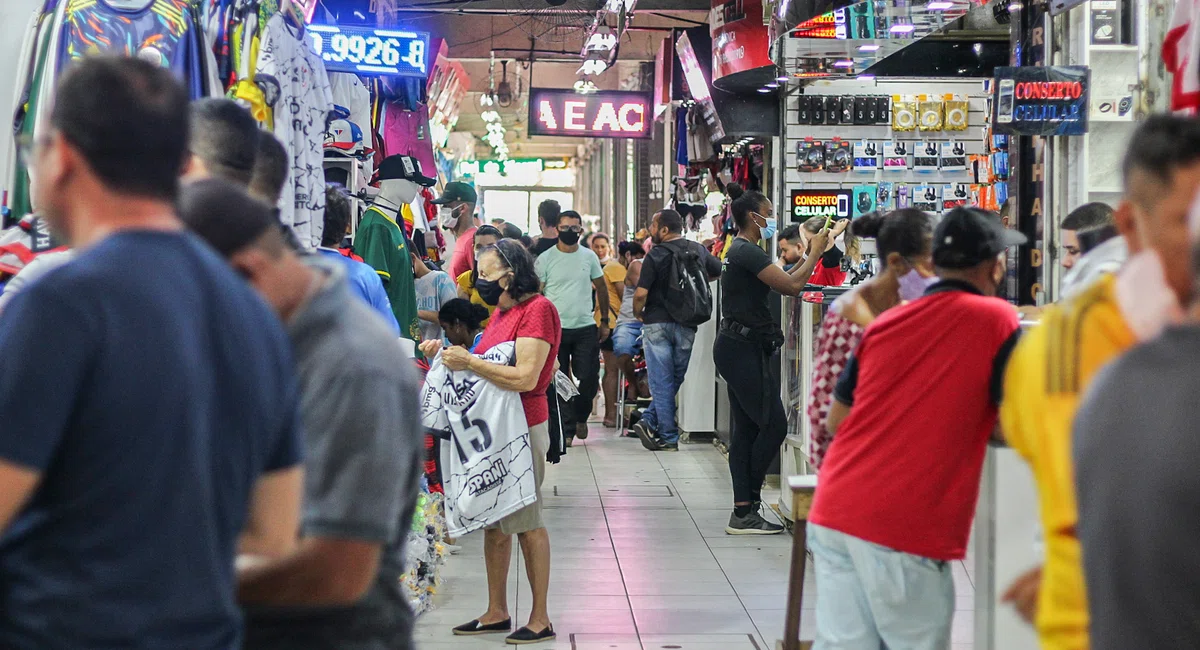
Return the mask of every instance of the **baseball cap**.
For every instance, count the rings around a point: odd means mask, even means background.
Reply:
[[[932,255],[935,266],[948,269],[961,269],[970,268],[997,256],[1010,246],[1024,244],[1028,241],[1024,234],[1004,226],[998,215],[974,207],[956,207],[943,216],[935,229]]]
[[[324,143],[324,148],[327,153],[343,156],[356,156],[365,153],[363,141],[363,134],[359,126],[345,119],[338,119],[331,122],[325,136]]]
[[[377,170],[373,181],[396,180],[408,180],[425,187],[432,187],[436,183],[435,179],[429,177],[424,174],[419,160],[411,156],[398,154],[386,157],[382,162]]]
[[[473,204],[477,204],[477,191],[470,185],[463,182],[454,181],[446,184],[441,197],[430,202],[437,205],[442,205],[457,201]]]

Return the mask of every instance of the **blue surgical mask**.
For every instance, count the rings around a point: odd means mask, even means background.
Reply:
[[[764,240],[770,240],[774,238],[777,232],[777,222],[775,217],[766,217],[757,213],[752,213],[765,221],[765,225],[761,229],[761,235]]]

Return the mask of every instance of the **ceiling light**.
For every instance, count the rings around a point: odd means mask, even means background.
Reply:
[[[929,11],[942,11],[951,9],[955,6],[953,2],[945,0],[935,0],[927,3],[926,8]]]
[[[775,82],[771,82],[771,83],[766,84],[765,88],[769,88],[772,89],[777,88],[779,87],[779,83]]]
[[[854,63],[852,60],[839,60],[832,63],[833,67],[842,68],[848,68],[853,67]]]
[[[858,75],[856,79],[862,81],[874,80],[876,76],[867,74]]]
[[[766,94],[771,92],[771,88],[767,88],[763,87],[765,88],[759,88],[757,92]]]
[[[874,52],[880,50],[881,46],[877,44],[865,44],[858,47],[858,50],[862,52]]]
[[[902,34],[912,33],[915,29],[915,26],[911,24],[896,24],[891,26],[889,30],[891,33]]]
[[[782,75],[784,76],[777,77],[776,80],[778,82],[784,82],[788,81],[790,77],[787,75]]]

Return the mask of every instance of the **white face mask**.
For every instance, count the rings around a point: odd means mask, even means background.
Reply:
[[[1175,294],[1166,282],[1162,260],[1156,251],[1148,249],[1130,257],[1117,275],[1115,289],[1116,299],[1124,319],[1140,342],[1154,338],[1168,326],[1182,321],[1184,314]]]
[[[454,208],[444,206],[439,209],[439,223],[443,228],[452,229],[456,227],[459,217],[458,217]]]

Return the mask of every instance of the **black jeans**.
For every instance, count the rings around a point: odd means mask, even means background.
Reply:
[[[563,424],[567,437],[573,437],[576,423],[586,423],[592,412],[593,404],[599,388],[600,352],[597,326],[590,326],[583,328],[563,330],[558,356],[558,360],[562,370],[569,373],[577,382],[580,394],[571,400],[569,407],[562,414]]]
[[[752,503],[761,501],[761,490],[768,471],[786,437],[786,417],[780,395],[779,364],[778,350],[723,332],[718,335],[714,348],[714,359],[717,370],[727,384],[733,423],[729,453],[729,460],[735,503]]]

